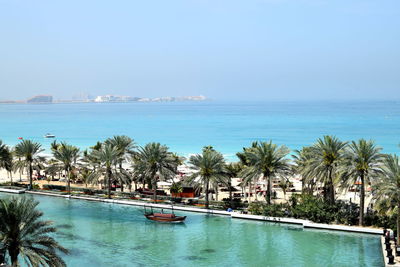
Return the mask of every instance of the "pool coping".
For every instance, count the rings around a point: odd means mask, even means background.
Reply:
[[[0,192],[12,193],[19,194],[25,193],[25,189],[16,189],[4,188],[0,188]]]
[[[328,224],[314,223],[308,220],[300,219],[277,217],[271,217],[259,215],[244,214],[219,210],[207,209],[177,206],[173,206],[173,210],[179,210],[184,211],[228,216],[235,219],[242,219],[272,222],[279,223],[300,225],[305,228],[311,228],[321,230],[329,230],[346,232],[361,233],[379,235],[383,235],[383,229],[379,228],[369,228],[354,226],[336,225]],[[73,199],[102,202],[135,206],[159,208],[164,209],[172,209],[171,205],[151,203],[145,203],[132,200],[124,200],[110,199],[86,197],[80,196],[55,194],[47,192],[26,191],[25,193],[59,197]]]

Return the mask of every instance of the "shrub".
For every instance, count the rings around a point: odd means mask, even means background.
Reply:
[[[35,183],[33,185],[33,189],[40,189],[40,185]]]
[[[290,214],[295,218],[308,219],[314,222],[321,223],[328,223],[332,222],[335,218],[335,206],[331,206],[322,199],[321,198],[309,195],[294,195],[291,200],[292,205]]]
[[[351,225],[355,225],[358,223],[359,217],[359,212],[360,210],[358,205],[354,203],[347,203],[343,201],[337,201],[335,204],[335,216],[334,216],[336,223],[343,224]]]
[[[368,211],[365,215],[364,221],[365,225],[370,225],[387,228],[393,229],[397,229],[396,222],[397,215],[396,213],[389,216],[388,215],[380,214],[376,211]]]
[[[230,198],[225,198],[223,199],[224,205],[224,209],[232,208],[233,209],[238,209],[244,207],[244,203],[239,198],[235,198],[231,200]]]
[[[248,209],[249,212],[254,215],[263,215],[266,204],[261,202],[253,202],[249,204]]]
[[[290,206],[286,204],[272,204],[270,205],[265,205],[264,208],[263,215],[273,217],[286,217],[291,213],[289,212]]]
[[[42,188],[46,190],[55,190],[64,191],[66,190],[66,186],[60,185],[47,184],[43,184]]]

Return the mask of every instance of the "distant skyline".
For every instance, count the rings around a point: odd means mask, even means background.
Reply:
[[[93,96],[108,94],[147,97],[204,95],[211,99],[244,100],[392,99],[400,99],[400,0],[373,0],[338,1],[318,0],[256,0],[252,1],[226,0],[165,0],[143,1],[124,0],[116,1],[94,0],[44,1],[0,0],[0,100],[13,99],[23,100],[37,94],[51,94],[56,99],[69,99],[84,92]]]

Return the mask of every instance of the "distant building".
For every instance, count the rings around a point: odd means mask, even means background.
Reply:
[[[53,97],[50,95],[39,95],[35,96],[27,100],[27,103],[52,103],[53,101]]]
[[[138,97],[122,96],[109,95],[106,95],[102,96],[97,96],[94,101],[97,102],[127,102],[138,101],[139,99]]]
[[[144,98],[125,96],[108,95],[104,95],[102,96],[98,96],[93,100],[96,102],[166,102],[187,101],[203,101],[207,99],[206,97],[199,95],[201,96],[195,96],[173,97],[166,97],[148,98]]]

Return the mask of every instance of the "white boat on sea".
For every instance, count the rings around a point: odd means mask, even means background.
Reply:
[[[43,137],[46,138],[55,138],[55,135],[48,133]]]

